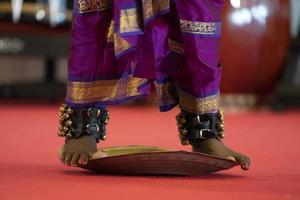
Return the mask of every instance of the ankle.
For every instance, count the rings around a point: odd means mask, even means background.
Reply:
[[[95,139],[97,143],[101,140],[106,140],[106,126],[109,119],[109,115],[108,111],[102,108],[90,107],[92,108],[74,108],[63,104],[60,109],[60,126],[58,136],[66,138],[66,141],[81,138],[85,136],[91,137]]]
[[[184,111],[182,111],[176,116],[179,133],[180,140],[183,145],[187,145],[189,144],[196,147],[203,144],[206,140],[214,139],[221,140],[224,136],[224,123],[223,114],[220,110],[218,113],[206,114],[199,114],[191,113]]]

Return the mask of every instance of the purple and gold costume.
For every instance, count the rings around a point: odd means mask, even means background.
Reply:
[[[151,92],[152,82],[156,87],[159,104],[161,111],[167,111],[178,104],[182,110],[198,114],[209,113],[216,113],[219,109],[219,93],[221,74],[221,69],[219,63],[219,44],[221,28],[221,11],[225,0],[75,0],[72,33],[72,44],[70,49],[68,83],[66,102],[71,106],[77,107],[94,106],[104,106],[110,104],[120,103],[128,100],[147,95]]]

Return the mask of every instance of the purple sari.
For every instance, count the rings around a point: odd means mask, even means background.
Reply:
[[[75,0],[72,33],[72,42],[69,59],[68,84],[66,103],[74,107],[96,106],[105,106],[109,104],[121,103],[128,100],[147,95],[151,92],[151,86],[154,82],[158,96],[158,100],[161,111],[167,111],[179,104],[180,108],[186,111],[200,114],[217,112],[219,108],[219,93],[221,74],[221,69],[219,63],[219,44],[221,28],[221,11],[225,0]]]

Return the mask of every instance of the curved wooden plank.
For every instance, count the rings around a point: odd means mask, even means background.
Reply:
[[[208,174],[224,170],[227,170],[237,165],[237,163],[230,160],[218,158],[216,157],[204,154],[182,151],[177,151],[156,147],[132,146],[127,146],[123,147],[117,147],[104,149],[100,149],[88,163],[87,165],[80,165],[79,167],[99,173],[104,174],[133,175],[173,175],[196,176]]]

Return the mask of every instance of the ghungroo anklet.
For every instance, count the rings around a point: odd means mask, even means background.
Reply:
[[[109,115],[108,111],[102,108],[93,107],[89,108],[73,108],[63,103],[60,109],[60,125],[58,133],[58,136],[62,137],[66,137],[66,139],[76,138],[80,138],[82,136],[86,135],[93,136],[98,143],[100,139],[101,140],[105,140],[107,136],[106,135],[106,126],[109,119]]]
[[[180,112],[176,117],[178,127],[179,135],[180,140],[183,145],[187,145],[195,143],[206,140],[210,138],[215,138],[220,139],[224,138],[224,122],[223,113],[221,110],[216,114],[204,114],[200,115],[187,112],[183,111]]]

